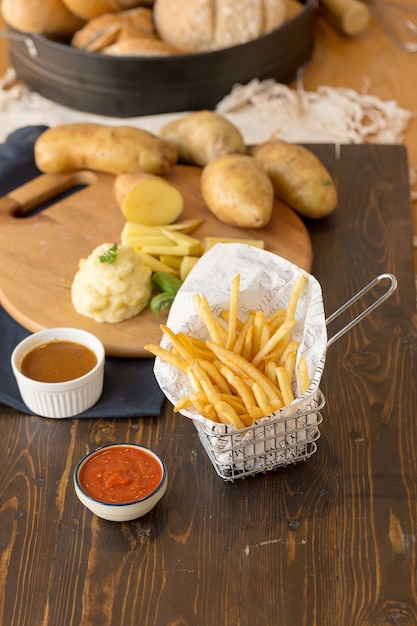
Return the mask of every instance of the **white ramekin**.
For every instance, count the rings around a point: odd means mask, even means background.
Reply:
[[[85,411],[96,403],[102,394],[103,386],[105,355],[104,347],[101,341],[89,332],[74,328],[52,328],[33,333],[18,344],[13,351],[11,357],[11,364],[23,402],[34,413],[43,417],[56,418],[63,418],[75,416]],[[20,370],[23,359],[28,352],[40,345],[54,340],[75,342],[84,345],[92,350],[97,358],[97,364],[92,370],[83,376],[73,380],[56,383],[47,383],[33,380],[23,375]]]
[[[81,459],[77,465],[74,472],[74,483],[75,491],[80,501],[93,513],[99,517],[106,520],[119,522],[128,521],[144,516],[152,510],[164,495],[167,489],[168,481],[168,474],[166,466],[163,460],[157,453],[150,449],[139,444],[129,443],[116,443],[106,445],[94,450]],[[151,455],[160,465],[162,472],[161,480],[154,490],[146,496],[141,499],[124,503],[109,503],[98,500],[86,493],[83,489],[79,478],[83,465],[93,456],[103,450],[117,447],[121,447],[125,448],[129,447],[139,449]]]

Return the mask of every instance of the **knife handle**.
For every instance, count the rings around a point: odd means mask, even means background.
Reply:
[[[42,174],[10,192],[6,195],[0,198],[0,215],[5,214],[15,217],[20,217],[28,213],[34,209],[77,186],[92,184],[96,179],[94,172],[86,171],[80,171],[58,174]]]

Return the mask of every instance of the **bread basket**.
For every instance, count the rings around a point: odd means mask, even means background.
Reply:
[[[30,89],[55,102],[77,110],[100,115],[123,118],[208,108],[212,109],[237,84],[245,84],[254,78],[264,79],[272,78],[282,83],[289,83],[295,76],[297,71],[312,55],[314,40],[314,18],[315,0],[299,0],[303,6],[300,12],[277,29],[253,41],[232,47],[209,52],[168,57],[114,57],[73,48],[65,42],[56,41],[37,34],[23,34],[11,28],[3,34],[10,39],[10,62],[20,81]]]

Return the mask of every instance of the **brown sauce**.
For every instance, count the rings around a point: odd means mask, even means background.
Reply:
[[[64,382],[78,378],[84,375],[93,369],[97,363],[97,358],[92,350],[83,345],[68,341],[54,341],[38,346],[32,350],[24,357],[20,368],[23,375],[33,380],[50,383]]]

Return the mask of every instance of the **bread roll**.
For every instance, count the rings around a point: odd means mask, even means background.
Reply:
[[[121,40],[105,48],[101,52],[104,54],[115,56],[169,56],[173,55],[184,54],[184,52],[176,48],[170,44],[159,39],[143,38],[133,38],[129,39]]]
[[[153,17],[151,9],[143,7],[138,7],[133,9],[128,10],[117,13],[106,13],[91,20],[82,28],[74,34],[71,43],[72,46],[92,51],[98,51],[123,39],[128,39],[136,37],[141,37],[152,38],[156,37],[153,21]]]
[[[63,0],[64,3],[69,10],[74,14],[86,21],[93,19],[98,16],[107,13],[114,13],[142,5],[152,6],[150,2],[142,2],[138,0]]]
[[[8,25],[22,32],[30,32],[42,34],[49,36],[70,36],[84,25],[84,21],[70,12],[61,0],[30,0],[1,0],[1,13],[4,20]]]
[[[175,46],[188,52],[198,52],[219,49],[245,43],[258,37],[280,26],[286,20],[286,9],[285,0],[154,0],[154,20],[157,32],[162,39]]]

